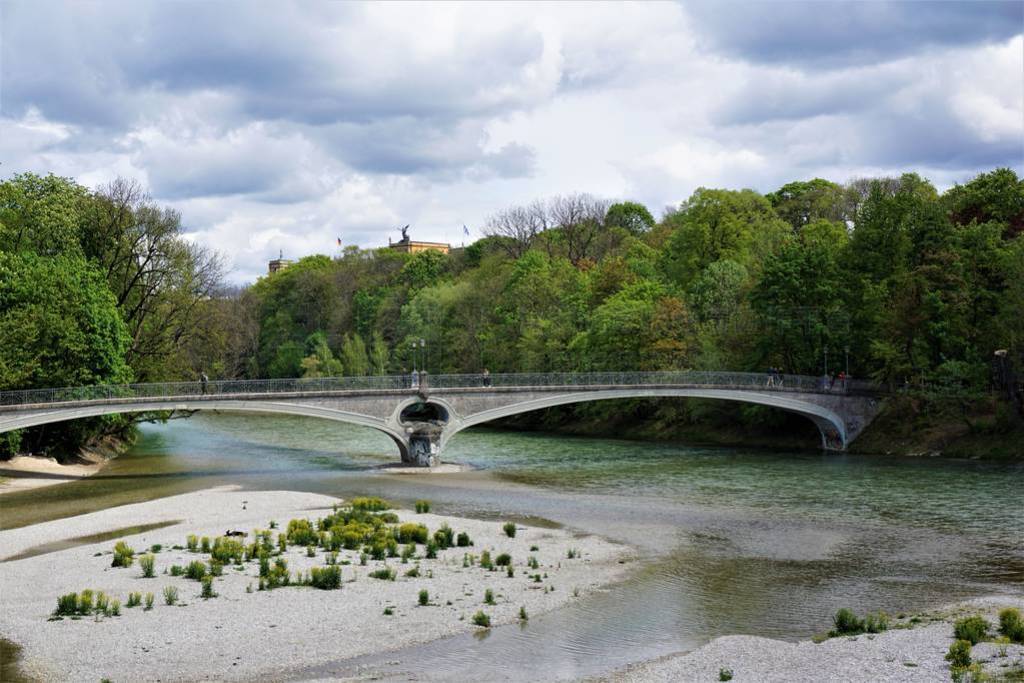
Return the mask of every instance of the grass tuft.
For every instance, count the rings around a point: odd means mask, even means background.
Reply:
[[[113,552],[112,567],[130,567],[134,560],[134,550],[130,547],[122,540],[116,543]]]
[[[142,569],[144,578],[155,578],[155,554],[148,554],[140,557],[139,562]]]
[[[482,611],[478,611],[472,616],[472,621],[474,625],[485,628],[490,628],[491,624],[490,618],[487,614]]]
[[[172,585],[164,586],[163,593],[164,600],[166,605],[173,605],[177,603],[178,599],[178,588]],[[148,602],[148,595],[147,600]]]
[[[514,538],[516,535],[517,528],[515,523],[510,521],[511,522],[507,522],[503,525],[503,529],[506,535],[510,538]]]

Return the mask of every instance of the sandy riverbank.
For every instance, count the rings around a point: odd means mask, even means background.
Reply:
[[[82,456],[83,462],[75,464],[60,464],[53,458],[38,456],[17,456],[9,460],[0,462],[0,495],[8,493],[58,484],[90,476],[100,471],[108,461],[101,457]]]
[[[290,671],[403,647],[474,629],[471,619],[479,609],[489,615],[493,625],[517,621],[521,606],[531,617],[552,610],[625,576],[632,566],[625,548],[592,536],[578,536],[567,530],[519,526],[515,539],[506,537],[501,523],[399,511],[400,520],[424,523],[432,533],[444,523],[473,537],[474,547],[439,550],[437,559],[371,561],[359,567],[359,552],[341,551],[343,588],[329,591],[293,586],[258,592],[258,563],[248,562],[241,572],[229,565],[213,585],[219,597],[203,601],[198,582],[163,574],[168,567],[210,557],[170,548],[184,543],[188,534],[214,537],[229,529],[265,529],[272,519],[283,529],[291,518],[319,519],[339,500],[323,495],[282,491],[260,492],[212,489],[0,532],[0,557],[14,556],[39,545],[135,525],[182,519],[178,524],[124,538],[137,552],[159,542],[165,548],[156,555],[156,578],[144,579],[138,563],[127,569],[111,568],[112,540],[0,564],[0,635],[22,646],[22,670],[42,680],[166,680],[284,678]],[[106,593],[122,601],[121,617],[47,620],[59,595],[88,588]],[[466,551],[479,556],[483,550],[512,555],[515,577],[462,563]],[[309,559],[304,551],[290,546],[286,555],[292,573],[326,564],[322,550]],[[129,591],[155,592],[157,605],[150,611],[123,608]],[[184,606],[165,606],[161,593],[169,585],[177,586]],[[399,572],[395,582],[370,578],[368,573],[387,565]],[[419,590],[429,590],[430,606],[418,606]],[[493,589],[496,605],[483,605],[485,589]],[[420,577],[404,576],[418,561]],[[537,557],[539,569],[527,567],[529,556]],[[569,548],[579,551],[575,559],[566,558]]]
[[[748,681],[783,683],[833,681],[870,681],[929,682],[950,680],[950,668],[944,657],[953,641],[953,621],[964,616],[980,614],[996,626],[998,609],[1014,606],[1024,611],[1024,596],[991,596],[953,605],[921,615],[921,622],[909,628],[893,628],[880,634],[833,638],[820,643],[805,641],[794,643],[759,637],[737,635],[721,637],[690,653],[669,656],[631,667],[600,680],[615,683],[698,681],[718,681],[721,669],[729,669],[737,683]],[[993,674],[1024,668],[1024,645],[1009,645],[1003,658],[993,643],[980,643],[972,649],[973,660],[982,662],[986,672]],[[900,621],[908,624],[910,616]]]

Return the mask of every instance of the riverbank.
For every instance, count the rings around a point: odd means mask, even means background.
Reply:
[[[432,533],[446,524],[473,539],[473,546],[438,550],[436,559],[427,559],[424,545],[418,545],[415,559],[388,558],[360,563],[360,551],[341,550],[337,558],[342,588],[333,591],[294,585],[259,591],[259,562],[246,562],[240,570],[229,564],[212,583],[217,597],[203,600],[199,582],[169,574],[170,567],[210,558],[184,549],[189,534],[214,538],[230,530],[245,530],[251,543],[254,529],[266,529],[274,519],[273,539],[291,518],[316,520],[329,514],[341,500],[325,495],[279,491],[240,491],[221,487],[0,532],[0,558],[23,554],[37,546],[125,527],[179,520],[175,525],[123,537],[138,553],[157,544],[155,578],[143,579],[138,561],[128,568],[111,568],[113,539],[0,564],[0,591],[4,596],[4,609],[0,615],[0,635],[22,647],[20,668],[26,675],[43,680],[128,679],[189,680],[212,677],[222,680],[281,679],[300,669],[330,665],[357,656],[389,651],[463,632],[480,630],[473,618],[480,611],[495,625],[519,621],[522,609],[528,617],[554,610],[625,576],[632,566],[627,549],[594,536],[579,536],[568,530],[517,526],[514,538],[507,535],[502,523],[397,510],[401,522],[423,523]],[[87,589],[121,600],[121,616],[97,616],[48,622],[60,595]],[[326,553],[290,546],[284,555],[292,581],[327,563]],[[155,593],[154,608],[125,607],[130,592]],[[480,567],[485,550],[494,564],[503,553],[510,555],[513,577],[504,566]],[[170,586],[179,590],[179,605],[164,605],[163,590]],[[393,580],[373,579],[369,573],[387,568],[395,571]],[[419,605],[422,590],[427,590],[426,606]],[[494,604],[485,604],[490,589]],[[407,575],[416,566],[419,576]]]
[[[831,638],[821,642],[803,641],[795,643],[753,636],[735,635],[720,637],[690,653],[673,655],[634,666],[597,680],[609,683],[653,683],[675,681],[721,681],[720,672],[729,671],[733,680],[766,682],[871,681],[930,682],[950,679],[950,666],[944,658],[953,640],[953,621],[965,616],[980,615],[997,625],[999,608],[1014,607],[1024,610],[1024,597],[993,596],[963,602],[926,613],[897,619],[888,631],[876,634]],[[1017,644],[1001,646],[984,641],[972,649],[972,660],[981,663],[986,673],[996,676],[1012,673],[1019,677],[1024,676],[1024,646]]]
[[[97,455],[81,455],[81,462],[73,464],[61,464],[54,458],[39,456],[29,456],[21,455],[5,461],[0,461],[0,495],[63,483],[94,475],[106,465],[107,459]]]

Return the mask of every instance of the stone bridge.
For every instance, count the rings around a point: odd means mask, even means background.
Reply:
[[[425,466],[435,465],[447,442],[462,429],[504,417],[554,406],[607,399],[683,397],[736,401],[773,407],[801,415],[817,424],[825,450],[844,450],[878,413],[880,396],[873,386],[860,382],[830,384],[821,378],[788,375],[775,377],[753,373],[680,372],[649,372],[645,373],[574,373],[479,375],[397,376],[268,380],[244,380],[101,386],[0,392],[0,432],[68,420],[112,414],[202,410],[289,414],[322,418],[371,427],[389,435],[397,445],[403,462]]]

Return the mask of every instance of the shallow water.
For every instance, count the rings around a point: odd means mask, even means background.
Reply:
[[[494,628],[484,637],[466,635],[388,655],[295,673],[304,677],[363,667],[424,678],[453,679],[471,670],[475,679],[548,679],[598,674],[635,661],[697,646],[718,635],[736,632],[795,639],[825,630],[838,606],[860,610],[915,611],[969,596],[1024,590],[1024,511],[1020,502],[1024,472],[1022,465],[715,449],[481,430],[462,433],[451,442],[445,459],[473,465],[476,471],[453,475],[393,475],[378,469],[398,459],[390,439],[370,430],[299,417],[209,415],[144,427],[139,444],[95,477],[34,491],[0,497],[0,521],[9,527],[221,484],[314,491],[341,496],[362,493],[386,496],[403,504],[428,497],[437,512],[499,518],[531,515],[636,545],[642,560],[634,576],[608,591],[579,601],[561,612],[533,618],[528,625]]]

